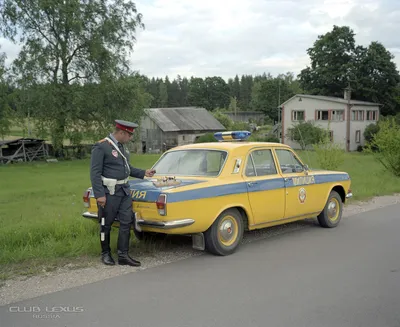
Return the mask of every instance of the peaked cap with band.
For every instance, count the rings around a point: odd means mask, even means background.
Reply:
[[[132,134],[134,131],[138,126],[139,125],[135,123],[122,120],[115,120],[116,125],[116,129],[117,128]]]

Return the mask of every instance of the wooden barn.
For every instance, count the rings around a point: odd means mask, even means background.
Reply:
[[[141,119],[140,128],[140,140],[142,144],[142,152],[151,153],[159,153],[176,146],[181,145],[194,143],[197,138],[207,133],[214,133],[220,131],[224,131],[225,127],[208,111],[204,108],[194,107],[177,107],[175,108],[150,108],[144,110],[145,114]]]

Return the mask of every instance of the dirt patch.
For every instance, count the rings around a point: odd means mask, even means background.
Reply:
[[[0,282],[0,305],[4,305],[58,291],[118,276],[185,259],[194,256],[203,255],[204,253],[192,249],[190,239],[188,238],[175,243],[171,242],[158,246],[149,252],[139,248],[134,254],[136,258],[142,261],[143,266],[139,268],[135,268],[117,265],[112,267],[102,265],[99,260],[93,261],[86,261],[83,268],[81,263],[70,263],[61,268],[54,269],[35,276],[28,276],[18,277]],[[348,217],[364,212],[381,208],[386,206],[400,203],[400,194],[394,194],[396,195],[376,197],[366,201],[354,202],[350,202],[345,208],[343,216]],[[263,239],[309,226],[308,222],[296,222],[294,223],[270,228],[247,233],[244,239],[244,243],[251,242],[259,239]]]

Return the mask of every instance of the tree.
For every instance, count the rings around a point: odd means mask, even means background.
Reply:
[[[288,81],[279,77],[271,79],[261,80],[254,83],[252,91],[252,96],[251,105],[252,109],[258,111],[262,111],[273,120],[278,120],[278,108],[280,104],[287,100],[294,95],[294,93]]]
[[[396,65],[393,61],[394,56],[379,42],[372,42],[368,48],[363,48],[358,59],[355,71],[354,98],[361,100],[370,101],[383,104],[382,111],[382,115],[394,114],[400,111],[400,106],[397,99],[400,80],[400,75],[396,68]]]
[[[360,49],[356,47],[354,33],[350,28],[346,26],[340,27],[335,25],[331,31],[323,35],[319,35],[313,46],[307,50],[311,63],[311,67],[307,67],[300,72],[299,76],[301,87],[311,94],[325,95],[343,97],[343,89],[347,86],[348,80],[354,76],[355,63],[357,55]]]
[[[0,32],[7,38],[15,42],[17,35],[21,35],[19,40],[22,44],[22,49],[13,66],[13,71],[21,86],[28,88],[36,88],[44,92],[42,96],[47,96],[49,100],[45,107],[51,105],[48,117],[52,123],[53,146],[57,149],[62,147],[62,143],[68,126],[75,123],[80,114],[79,108],[72,106],[74,98],[79,95],[73,93],[80,89],[75,86],[87,83],[106,84],[111,85],[119,78],[126,75],[130,71],[127,59],[134,46],[136,29],[144,27],[141,14],[138,14],[135,4],[130,0],[115,0],[111,1],[95,0],[88,1],[74,0],[65,1],[61,0],[0,0]],[[37,88],[37,85],[46,85],[42,88]],[[108,110],[102,106],[100,110]],[[85,106],[91,103],[85,102]]]
[[[4,136],[8,134],[10,130],[11,121],[10,123],[11,110],[9,104],[9,93],[8,86],[6,80],[6,72],[5,63],[6,55],[0,51],[0,137],[4,138]]]
[[[354,31],[346,26],[334,26],[332,31],[318,37],[312,47],[307,50],[312,65],[303,69],[299,75],[300,85],[307,93],[321,95],[343,97],[344,88],[351,84],[353,99],[374,102],[383,104],[382,115],[400,113],[400,101],[398,97],[399,93],[400,75],[393,60],[393,56],[380,42],[372,42],[367,48],[356,45]]]

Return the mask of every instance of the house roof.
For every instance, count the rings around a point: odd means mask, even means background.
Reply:
[[[318,100],[328,101],[333,102],[347,104],[348,102],[349,101],[343,98],[326,96],[317,95],[297,94],[296,95],[286,101],[282,104],[282,106],[289,102],[295,98],[297,97],[308,98]],[[382,106],[382,104],[364,101],[354,100],[350,100],[350,104],[356,105],[373,106]]]
[[[225,130],[225,127],[209,112],[204,108],[194,107],[176,107],[172,108],[148,108],[143,111],[159,126],[159,128],[165,132],[178,131],[191,131],[195,130],[202,131],[206,130],[211,131],[220,131]]]

